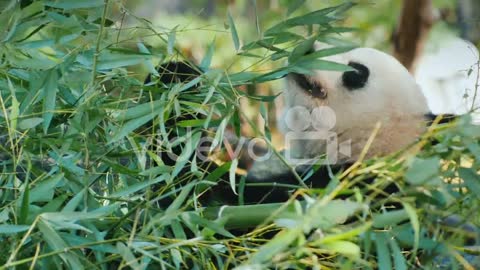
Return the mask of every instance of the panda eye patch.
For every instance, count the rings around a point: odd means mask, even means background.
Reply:
[[[296,73],[290,73],[290,75],[294,82],[301,88],[306,92],[314,97],[324,99],[327,97],[327,93],[320,84],[312,82],[305,75]]]
[[[342,78],[343,85],[349,90],[354,90],[359,89],[364,87],[368,81],[368,79],[370,74],[369,70],[365,65],[355,62],[350,62],[348,65],[356,70],[352,71],[348,71],[343,73]]]

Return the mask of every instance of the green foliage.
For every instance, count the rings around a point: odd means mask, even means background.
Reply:
[[[275,80],[292,71],[306,73],[312,69],[345,70],[349,67],[317,59],[349,50],[353,46],[342,46],[316,52],[313,57],[302,55],[311,43],[348,30],[335,24],[353,4],[349,3],[305,13],[303,1],[290,1],[286,11],[287,17],[264,30],[259,28],[260,37],[245,43],[233,13],[226,16],[234,46],[241,58],[253,58],[259,61],[289,59],[288,65],[273,70],[232,72],[212,69],[211,64],[216,51],[213,37],[201,64],[205,74],[186,84],[176,84],[169,88],[153,83],[143,86],[143,79],[132,72],[142,65],[155,75],[154,60],[166,61],[181,57],[177,43],[182,26],[160,31],[149,22],[131,15],[142,35],[153,35],[161,44],[160,49],[152,48],[122,33],[114,10],[128,11],[118,2],[57,0],[53,1],[34,1],[27,6],[12,0],[5,5],[0,16],[0,102],[0,184],[0,238],[5,244],[1,246],[0,268],[65,269],[112,269],[126,267],[134,269],[210,269],[242,267],[275,268],[317,268],[408,269],[416,265],[418,257],[427,266],[465,264],[458,260],[462,244],[455,233],[447,234],[437,220],[453,213],[478,225],[480,150],[478,142],[480,131],[465,119],[453,126],[439,127],[426,135],[418,144],[425,144],[415,159],[393,156],[363,163],[323,190],[302,190],[287,204],[222,207],[218,208],[198,202],[226,173],[233,189],[240,186],[234,172],[238,161],[228,162],[208,174],[196,165],[196,157],[187,145],[199,146],[202,132],[213,131],[212,142],[222,148],[225,129],[230,125],[239,131],[239,115],[245,115],[238,100],[249,97],[252,101],[270,102],[277,96],[257,96],[238,90],[235,86]],[[189,157],[167,165],[157,153],[167,153],[173,146],[181,149],[180,157]],[[397,182],[402,192],[386,198],[380,196],[383,188],[393,181]],[[360,189],[352,187],[368,175],[377,175],[377,181]],[[404,210],[387,213],[379,208],[392,202],[402,203]],[[232,235],[231,228],[256,227],[245,234]],[[178,133],[178,138],[170,144],[158,138]],[[353,195],[350,201],[334,199],[340,193]],[[433,136],[440,142],[433,146],[427,142]],[[201,85],[197,93],[189,88],[197,83]],[[344,221],[355,216],[356,221],[345,226]],[[152,123],[153,127],[145,129],[145,123]],[[439,254],[445,257],[441,263],[437,259]],[[268,118],[264,107],[261,116]],[[181,120],[184,115],[194,119]]]

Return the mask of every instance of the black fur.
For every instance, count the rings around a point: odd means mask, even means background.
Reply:
[[[199,68],[192,65],[186,62],[168,62],[156,67],[159,74],[159,82],[160,82],[166,85],[177,83],[183,83],[191,81],[197,77],[201,75]],[[144,81],[145,84],[149,84],[152,80],[152,76],[150,73]],[[198,85],[193,86],[198,88]]]
[[[425,114],[425,118],[427,122],[427,125],[430,126],[437,117],[441,116],[441,118],[439,122],[437,123],[442,124],[443,124],[451,122],[457,119],[459,117],[457,116],[452,114],[448,114],[436,115],[432,113],[427,113],[429,114]]]
[[[295,82],[295,83],[305,91],[314,97],[324,99],[327,97],[327,93],[323,90],[322,86],[317,83],[312,83],[305,75],[296,73],[290,73],[289,75]]]
[[[348,71],[343,73],[342,78],[343,85],[349,90],[355,90],[363,88],[366,84],[367,84],[370,73],[369,69],[364,65],[356,62],[350,62],[348,65],[356,70],[354,71]]]

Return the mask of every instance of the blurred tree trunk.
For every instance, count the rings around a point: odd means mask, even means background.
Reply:
[[[458,10],[457,8],[458,14],[458,21],[460,26],[462,38],[469,40],[477,44],[480,43],[480,0],[458,0]]]
[[[431,0],[404,0],[399,23],[393,37],[394,45],[394,56],[412,73],[414,72],[416,60],[422,51],[430,30],[434,21],[432,2]]]

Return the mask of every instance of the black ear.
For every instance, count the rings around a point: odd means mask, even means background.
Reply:
[[[156,68],[159,74],[159,81],[165,84],[184,83],[188,82],[192,80],[201,75],[199,68],[189,63],[183,61],[179,62],[171,61],[173,62],[168,62],[161,65]],[[152,76],[150,73],[145,80],[144,84],[150,83],[152,80]]]
[[[342,78],[343,85],[349,90],[354,90],[359,89],[364,87],[368,81],[368,80],[370,73],[369,69],[364,65],[356,62],[350,62],[348,65],[356,70],[352,71],[348,71],[343,73]]]

